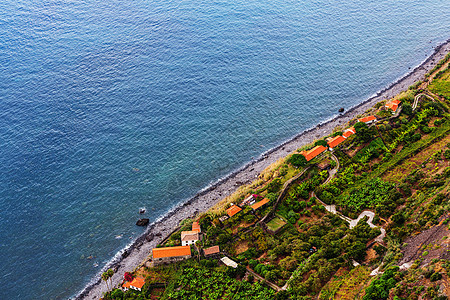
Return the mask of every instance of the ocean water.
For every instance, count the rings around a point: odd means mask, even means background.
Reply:
[[[51,0],[2,0],[0,7],[0,278],[4,284],[0,290],[0,299],[66,299],[81,290],[110,258],[144,230],[134,226],[140,206],[148,209],[147,216],[153,221],[206,186],[299,132],[333,116],[340,107],[348,108],[362,101],[406,73],[432,53],[433,47],[450,37],[450,8],[447,1],[414,0],[346,1],[257,1],[251,0],[185,1]]]

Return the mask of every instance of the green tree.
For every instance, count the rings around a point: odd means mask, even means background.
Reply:
[[[307,163],[307,161],[303,154],[294,154],[289,157],[288,162],[294,166],[299,167],[305,166]]]
[[[327,147],[327,142],[324,140],[317,140],[314,144],[314,146],[316,146],[320,145],[326,147]]]
[[[110,289],[108,283],[109,276],[107,271],[106,271],[102,273],[101,277],[103,281],[105,281],[107,288],[108,292]]]
[[[372,135],[370,128],[368,127],[366,123],[362,122],[357,122],[354,126],[356,132],[359,139],[364,142],[368,142],[371,139]]]

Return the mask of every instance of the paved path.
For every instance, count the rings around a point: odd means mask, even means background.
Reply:
[[[368,218],[367,222],[371,228],[378,227],[372,223],[375,213],[371,211],[367,210],[363,211],[356,219],[352,219],[344,215],[337,211],[335,205],[329,205],[320,200],[314,192],[312,192],[312,196],[316,198],[325,208],[329,212],[338,215],[342,219],[349,223],[350,229],[356,226],[361,219],[367,216]],[[340,166],[337,158],[333,153],[331,156],[336,163],[336,168],[330,171],[329,176],[324,184],[328,183],[334,177],[338,171]],[[383,238],[385,237],[386,233],[384,228],[380,227],[381,234],[375,238],[375,242],[383,243]]]

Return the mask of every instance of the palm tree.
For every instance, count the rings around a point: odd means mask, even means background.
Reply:
[[[109,277],[108,273],[107,272],[103,272],[101,276],[102,280],[105,281],[105,282],[107,286],[107,290],[109,291],[108,281],[107,281]]]
[[[108,269],[106,272],[108,276],[108,278],[110,281],[110,286],[112,290],[112,276],[114,275],[114,271],[112,269]]]

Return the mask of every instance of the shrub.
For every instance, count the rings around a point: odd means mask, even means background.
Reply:
[[[433,281],[437,281],[441,279],[442,279],[442,274],[438,272],[433,273],[430,277],[430,281],[435,282]]]
[[[270,193],[274,193],[278,192],[281,187],[281,179],[279,178],[275,178],[268,184],[267,191]]]
[[[293,154],[289,157],[288,162],[294,166],[299,167],[305,166],[307,163],[307,161],[303,154]]]
[[[324,140],[317,140],[314,144],[314,146],[316,146],[320,145],[326,147],[327,147],[327,142]]]
[[[450,150],[446,150],[443,155],[444,155],[445,159],[449,160],[450,158]]]

